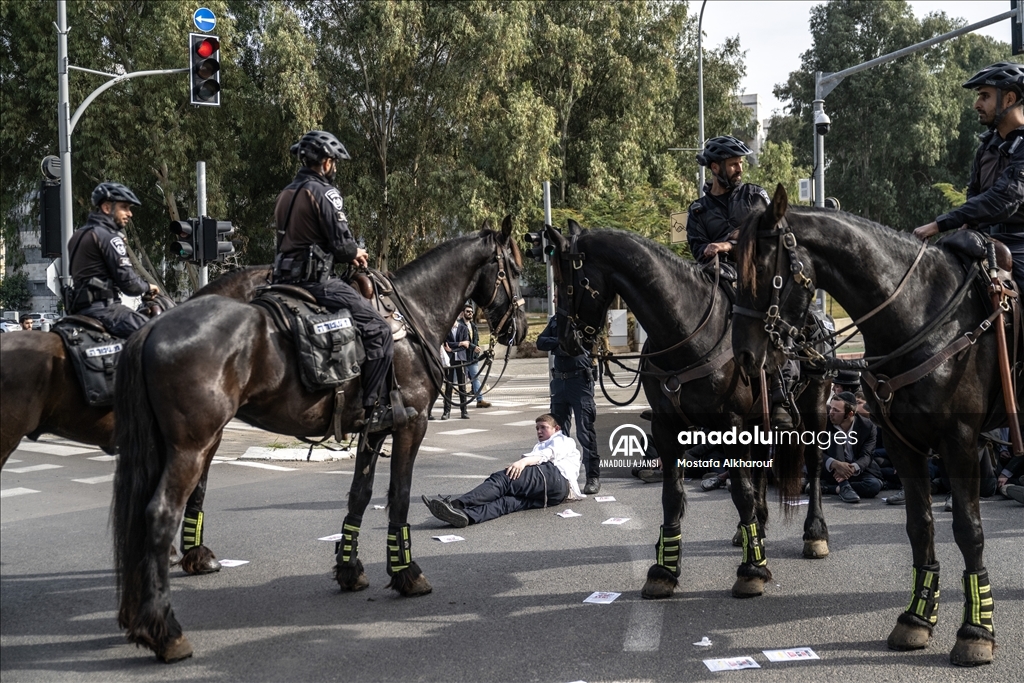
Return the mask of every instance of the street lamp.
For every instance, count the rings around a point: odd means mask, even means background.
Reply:
[[[703,0],[699,16],[698,29],[698,103],[699,128],[698,132],[700,151],[702,151],[705,143],[704,116],[703,62],[702,39],[702,20],[707,0]],[[703,164],[699,164],[698,181],[698,198],[703,197],[704,193],[705,175],[705,168]]]

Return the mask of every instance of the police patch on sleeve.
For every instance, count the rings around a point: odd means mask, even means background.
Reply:
[[[125,244],[122,238],[118,236],[111,238],[110,244],[120,256],[127,256],[127,249]]]
[[[343,199],[338,190],[334,188],[330,188],[325,194],[325,197],[331,202],[335,209],[340,213],[343,209]]]
[[[766,203],[770,203],[771,200],[768,194],[764,188],[759,187],[758,190],[758,194],[764,199]]]

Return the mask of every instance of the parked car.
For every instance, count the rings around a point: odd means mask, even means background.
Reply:
[[[20,324],[5,319],[0,321],[0,332],[7,332],[20,331],[21,329]]]

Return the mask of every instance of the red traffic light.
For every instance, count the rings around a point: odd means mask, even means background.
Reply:
[[[215,53],[219,48],[219,42],[216,38],[208,37],[198,43],[195,49],[197,54],[204,59],[209,57]]]

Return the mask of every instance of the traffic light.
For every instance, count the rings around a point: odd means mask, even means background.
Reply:
[[[233,225],[227,221],[221,221],[208,217],[202,217],[203,262],[223,261],[225,257],[229,256],[235,252],[234,246],[230,239],[234,232]]]
[[[220,106],[220,61],[219,52],[220,44],[218,36],[191,33],[189,37],[190,43],[190,101],[191,105]]]
[[[524,235],[524,239],[527,249],[528,255],[537,262],[545,262],[545,257],[542,233],[537,233],[529,232]]]
[[[1018,0],[1011,0],[1011,10],[1018,10],[1018,15],[1011,18],[1011,46],[1013,55],[1018,55],[1024,53],[1024,24],[1020,20],[1020,14],[1018,8]]]
[[[179,220],[170,222],[170,232],[175,236],[176,240],[171,246],[171,253],[181,261],[201,262],[202,237],[202,227],[199,221],[193,219],[188,221]]]
[[[62,251],[60,204],[60,195],[61,187],[59,182],[44,179],[41,183],[39,196],[40,206],[40,245],[42,257],[61,257]]]

